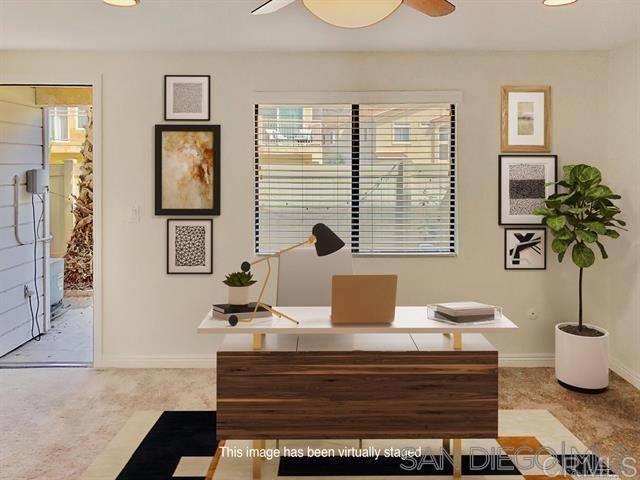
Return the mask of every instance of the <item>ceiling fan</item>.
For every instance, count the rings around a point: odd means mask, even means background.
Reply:
[[[315,16],[332,25],[347,28],[360,28],[372,25],[384,19],[393,13],[403,2],[409,6],[429,16],[438,17],[451,14],[456,8],[449,0],[300,0]],[[268,0],[250,13],[254,15],[259,15],[273,13],[298,0]]]

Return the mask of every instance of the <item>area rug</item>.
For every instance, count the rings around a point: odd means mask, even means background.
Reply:
[[[256,454],[250,441],[215,441],[215,412],[181,411],[177,412],[137,412],[127,423],[81,478],[85,480],[231,480],[251,478],[252,455]],[[494,440],[463,440],[463,477],[482,479],[519,479],[540,480],[546,478],[603,479],[619,478],[614,472],[616,465],[592,452],[546,410],[501,410],[499,419],[499,437]],[[347,479],[364,478],[371,480],[406,477],[451,478],[453,467],[449,455],[441,449],[440,440],[399,440],[365,440],[361,449],[357,441],[325,440],[267,442],[262,471],[263,480],[282,478],[289,480],[309,478]]]

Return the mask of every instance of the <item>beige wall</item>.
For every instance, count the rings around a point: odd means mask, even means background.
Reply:
[[[611,245],[610,251],[611,260],[608,264],[607,275],[608,311],[606,316],[611,337],[612,365],[621,373],[640,388],[640,203],[640,42],[613,50],[610,54],[608,77],[608,138],[607,167],[604,179],[623,196],[621,207],[631,230]]]
[[[253,129],[252,92],[258,90],[461,90],[465,96],[460,111],[459,197],[460,201],[460,255],[456,258],[356,258],[355,269],[359,273],[399,272],[399,302],[404,305],[470,298],[504,305],[506,313],[522,328],[516,333],[496,335],[492,338],[502,353],[517,359],[553,353],[553,326],[556,322],[575,319],[577,271],[568,264],[559,267],[551,254],[547,272],[504,272],[503,267],[503,231],[497,224],[497,158],[499,151],[500,86],[506,84],[550,84],[553,89],[553,153],[558,153],[561,163],[583,162],[601,164],[607,157],[607,53],[519,53],[381,54],[151,53],[145,54],[0,52],[0,74],[84,75],[102,73],[103,129],[104,246],[103,269],[104,292],[103,345],[106,363],[132,366],[141,360],[150,364],[194,364],[209,358],[216,345],[213,338],[194,333],[211,302],[225,301],[224,273],[237,269],[241,261],[251,255],[253,244]],[[222,125],[222,215],[214,220],[214,276],[166,276],[165,271],[166,218],[153,216],[153,125],[162,122],[164,73],[212,74],[213,87],[212,119]],[[141,207],[141,223],[127,223],[127,210],[136,204]],[[529,308],[537,310],[538,318],[530,321],[526,315]],[[596,288],[588,282],[587,293]],[[595,314],[587,309],[587,320]]]
[[[88,87],[36,87],[36,104],[42,106],[59,106],[82,105],[92,105],[93,101],[93,95],[92,88]]]

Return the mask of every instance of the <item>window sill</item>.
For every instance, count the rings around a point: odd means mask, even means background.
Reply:
[[[412,258],[421,257],[457,257],[459,252],[455,252],[429,253],[412,253],[408,252],[406,253],[402,252],[394,253],[352,253],[352,257],[366,258],[367,257],[414,257]],[[254,252],[255,257],[267,257],[273,255],[273,253],[262,253]]]

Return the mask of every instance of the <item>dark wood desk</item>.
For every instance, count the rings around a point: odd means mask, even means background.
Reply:
[[[253,439],[255,448],[263,448],[266,439],[357,439],[430,438],[445,439],[445,445],[450,445],[454,460],[454,476],[461,476],[461,438],[496,438],[498,434],[498,352],[480,333],[466,334],[461,350],[458,326],[455,332],[407,333],[400,329],[375,327],[372,333],[335,332],[343,327],[327,330],[317,326],[293,330],[289,325],[283,334],[263,337],[269,331],[266,326],[254,334],[253,343],[239,335],[229,335],[217,355],[217,433],[220,439]],[[518,328],[504,317],[500,326],[504,330]],[[260,478],[260,461],[254,461],[254,478]],[[206,333],[214,333],[210,320],[206,325]],[[222,326],[222,333],[237,333]],[[442,329],[447,324],[438,324],[435,328]],[[251,328],[259,328],[257,322]]]

